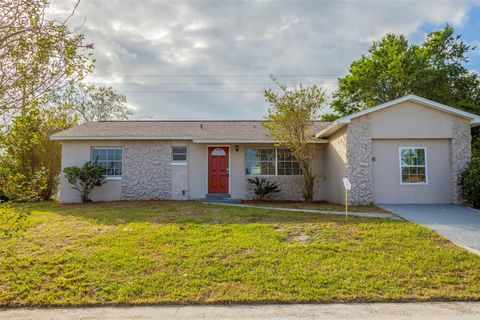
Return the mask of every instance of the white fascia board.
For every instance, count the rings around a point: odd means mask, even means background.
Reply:
[[[194,137],[175,137],[153,136],[50,136],[50,140],[64,141],[65,140],[71,141],[74,140],[192,140]]]
[[[465,118],[471,120],[472,125],[476,123],[480,120],[480,117],[474,114],[457,109],[437,102],[414,95],[409,95],[381,104],[372,108],[361,111],[339,119],[339,120],[348,121],[345,123],[349,123],[351,119],[359,117],[391,106],[407,101],[413,101],[425,106],[430,107],[437,110],[442,111]]]
[[[331,134],[335,132],[345,126],[349,122],[339,121],[344,118],[340,118],[342,119],[338,119],[334,122],[325,128],[320,131],[316,134],[316,138],[328,137]],[[327,142],[329,141],[325,139],[321,139],[322,140],[326,140]]]

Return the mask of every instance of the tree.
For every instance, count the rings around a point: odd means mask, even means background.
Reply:
[[[318,117],[324,103],[326,94],[324,89],[316,85],[305,87],[301,85],[289,89],[287,85],[280,83],[273,78],[273,80],[278,87],[279,91],[269,89],[265,91],[264,95],[266,100],[269,104],[267,119],[264,125],[269,131],[270,136],[276,139],[278,145],[287,147],[291,151],[293,156],[298,159],[303,178],[303,193],[304,199],[308,202],[313,201],[315,179],[318,178],[313,173],[311,163],[315,153],[316,147],[313,126]]]
[[[85,44],[83,34],[76,33],[77,30],[71,30],[66,24],[73,13],[63,20],[49,19],[45,16],[45,12],[49,5],[49,0],[3,0],[0,9],[0,114],[16,115],[24,108],[31,106],[33,102],[44,94],[80,80],[88,73],[92,71],[93,65],[90,59],[92,44]]]
[[[13,121],[8,125],[3,137],[0,141],[0,148],[3,152],[0,156],[0,189],[9,200],[24,201],[46,200],[50,198],[56,191],[60,169],[60,146],[58,142],[50,140],[50,136],[58,132],[72,127],[75,123],[75,118],[71,116],[70,112],[60,107],[54,108],[43,108],[37,105],[29,108],[21,115],[13,117]]]
[[[345,77],[339,79],[338,89],[333,95],[332,108],[337,114],[330,114],[323,116],[324,120],[331,120],[336,117],[348,115],[409,94],[414,94],[475,114],[480,114],[480,79],[478,74],[468,70],[465,65],[468,60],[467,54],[475,48],[461,40],[461,35],[454,35],[454,29],[447,24],[443,29],[429,33],[426,40],[420,45],[412,44],[403,36],[389,34],[378,42],[374,42],[370,48],[368,56],[363,55],[359,60],[355,61],[350,65],[349,72]],[[473,142],[473,154],[480,154],[480,128],[474,128],[472,132]]]
[[[116,92],[110,87],[80,84],[65,89],[61,94],[56,94],[53,100],[55,104],[71,108],[73,114],[77,115],[80,122],[104,121],[109,120],[126,120],[133,113],[127,104],[126,96]]]
[[[469,112],[480,114],[480,80],[477,74],[469,71],[463,64],[468,61],[466,54],[475,48],[461,41],[461,36],[455,36],[453,28],[447,25],[444,29],[429,33],[425,42],[419,45],[409,43],[405,36],[389,34],[378,42],[374,42],[370,48],[368,57],[364,55],[359,59],[351,64],[347,75],[339,80],[338,90],[333,94],[332,109],[340,116],[348,115],[409,94],[415,94]]]
[[[94,188],[100,186],[105,183],[105,168],[99,165],[95,162],[88,161],[81,167],[68,167],[64,169],[65,176],[70,184],[72,184],[72,188],[78,191],[81,198],[82,202],[89,202],[91,193]]]

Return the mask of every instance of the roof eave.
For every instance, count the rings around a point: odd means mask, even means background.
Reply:
[[[59,141],[64,141],[87,140],[193,140],[193,137],[181,136],[166,137],[164,136],[56,136],[54,135],[50,137],[50,140]]]

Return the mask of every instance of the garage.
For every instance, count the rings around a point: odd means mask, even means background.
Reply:
[[[404,203],[452,203],[451,173],[450,152],[450,139],[372,139],[372,151],[374,202],[387,204]]]

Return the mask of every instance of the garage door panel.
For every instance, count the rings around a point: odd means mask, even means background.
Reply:
[[[450,144],[449,139],[422,140],[406,140],[374,139],[372,142],[374,159],[373,166],[374,198],[376,203],[451,203]],[[426,185],[419,184],[412,185],[400,183],[401,178],[400,159],[399,152],[401,147],[409,147],[426,148],[426,167],[428,180]]]

